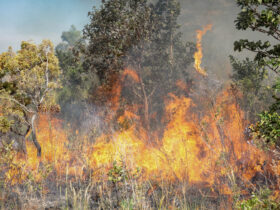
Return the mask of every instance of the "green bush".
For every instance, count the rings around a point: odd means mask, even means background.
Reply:
[[[272,194],[271,190],[267,189],[262,189],[257,193],[253,193],[249,199],[248,200],[244,200],[242,201],[237,203],[237,209],[248,210],[253,210],[257,209],[264,210],[273,210],[280,209],[280,203],[276,201],[272,198]]]
[[[260,118],[260,120],[259,120],[254,128],[254,132],[256,133],[258,138],[264,139],[265,142],[263,142],[269,145],[267,146],[279,146],[280,144],[279,138],[280,136],[280,117],[278,113],[276,112],[272,112],[266,111],[259,114]]]

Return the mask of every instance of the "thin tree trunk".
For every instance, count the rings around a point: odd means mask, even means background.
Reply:
[[[174,63],[174,58],[173,43],[173,34],[171,34],[170,39],[170,50],[169,48],[170,52],[170,55],[169,56],[172,67],[173,67]],[[171,68],[171,72],[173,72],[173,68]]]
[[[150,128],[149,113],[149,108],[148,97],[146,93],[145,86],[142,80],[141,75],[140,77],[140,81],[141,87],[143,94],[144,98],[143,96],[144,102],[144,123],[147,130],[149,133]]]
[[[145,85],[142,79],[142,70],[141,66],[143,58],[143,54],[139,55],[138,68],[138,72],[140,80],[140,83],[143,95],[144,105],[144,126],[146,129],[148,136],[148,140],[149,142],[150,134],[150,129],[149,112],[149,107],[148,96],[145,89]],[[141,49],[144,49],[144,47],[142,44]]]
[[[36,115],[35,113],[32,117],[31,121],[32,131],[32,139],[35,146],[37,150],[37,157],[41,157],[41,147],[38,141],[37,142],[36,129],[34,124],[35,118],[36,120]]]

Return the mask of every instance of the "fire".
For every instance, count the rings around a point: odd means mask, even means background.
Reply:
[[[161,135],[153,135],[153,144],[149,143],[150,136],[141,122],[138,110],[141,105],[127,106],[120,117],[118,112],[124,81],[129,78],[138,84],[142,82],[137,72],[131,68],[124,70],[119,77],[111,77],[115,82],[113,87],[107,91],[106,87],[101,87],[100,92],[109,96],[109,113],[101,116],[108,123],[113,121],[123,125],[128,119],[130,126],[104,133],[95,139],[90,139],[76,131],[75,135],[82,144],[75,147],[69,147],[70,143],[75,144],[68,137],[66,128],[62,127],[62,121],[47,114],[40,114],[37,125],[37,136],[42,148],[42,157],[38,159],[36,150],[33,144],[27,140],[27,156],[18,156],[13,162],[19,168],[13,168],[6,173],[7,179],[13,183],[22,183],[31,173],[36,181],[42,180],[43,176],[41,169],[42,165],[50,167],[55,175],[60,178],[71,176],[77,179],[84,179],[87,175],[85,171],[89,171],[93,180],[99,181],[108,178],[108,172],[114,161],[120,162],[131,171],[138,171],[139,180],[144,181],[150,180],[161,181],[186,181],[193,185],[202,185],[209,188],[218,190],[221,194],[232,194],[231,187],[235,183],[234,176],[243,182],[244,189],[258,173],[264,173],[263,166],[271,160],[266,154],[244,140],[243,132],[247,123],[244,119],[244,114],[238,105],[229,88],[218,94],[210,107],[206,108],[200,104],[196,104],[192,98],[172,93],[168,93],[165,99],[165,113],[162,120],[164,127]],[[201,68],[202,50],[201,40],[203,35],[213,27],[208,24],[204,29],[197,31],[197,51],[194,56],[196,70],[206,77],[206,71]],[[175,83],[184,92],[188,92],[188,86],[180,80]],[[279,173],[279,163],[276,167],[269,169],[273,173]]]
[[[40,114],[38,122],[37,131],[37,137],[40,144],[43,149],[42,154],[40,158],[37,157],[37,151],[35,147],[31,141],[26,141],[26,149],[27,155],[23,156],[19,153],[13,162],[13,165],[17,166],[17,170],[11,170],[6,173],[7,180],[14,184],[24,182],[27,178],[31,176],[37,181],[41,181],[43,177],[45,172],[41,171],[42,165],[46,166],[55,171],[58,176],[64,177],[67,173],[75,175],[76,177],[80,177],[83,175],[81,174],[83,165],[79,161],[81,157],[77,155],[78,153],[74,150],[70,150],[67,146],[69,142],[66,131],[62,128],[61,121],[46,114]]]
[[[194,55],[195,63],[194,61],[194,66],[197,72],[204,76],[207,76],[206,70],[201,67],[201,66],[203,54],[202,51],[202,38],[204,34],[208,31],[212,29],[212,25],[210,24],[203,28],[203,30],[199,30],[195,31],[197,32],[196,39],[197,37],[196,49],[197,47],[197,53],[196,51]]]
[[[146,143],[146,132],[140,133],[133,126],[127,130],[113,133],[112,135],[104,135],[100,137],[92,147],[90,157],[90,165],[94,168],[105,169],[100,171],[103,178],[113,161],[119,161],[124,162],[131,169],[142,168],[142,180],[154,179],[157,180],[177,180],[181,181],[186,180],[191,183],[196,184],[202,183],[206,186],[211,186],[215,184],[221,187],[221,191],[228,194],[230,191],[227,184],[221,182],[220,179],[233,172],[239,174],[245,182],[249,182],[256,173],[261,171],[261,166],[267,158],[264,154],[253,146],[247,143],[244,139],[243,132],[245,128],[243,123],[244,115],[234,101],[230,100],[229,89],[218,96],[215,107],[200,121],[192,111],[195,105],[191,99],[183,96],[179,97],[170,92],[166,105],[166,113],[165,117],[167,122],[162,139],[157,139],[158,144],[151,146]],[[219,115],[212,110],[220,111]],[[131,117],[129,113],[127,117]]]
[[[245,128],[244,115],[237,104],[229,89],[227,89],[218,95],[213,106],[203,111],[206,113],[199,117],[194,110],[200,108],[192,99],[184,96],[179,96],[169,93],[165,101],[165,115],[163,119],[166,123],[162,137],[154,137],[156,143],[151,145],[147,143],[148,136],[144,128],[139,127],[140,123],[136,123],[140,118],[132,107],[128,107],[124,114],[117,119],[120,123],[130,118],[135,123],[128,128],[102,135],[96,139],[94,143],[86,137],[79,137],[83,145],[75,149],[68,147],[70,142],[67,136],[67,131],[61,126],[61,121],[46,114],[41,114],[39,119],[37,128],[38,140],[42,147],[42,157],[38,160],[35,147],[31,142],[27,142],[27,157],[17,157],[15,164],[19,165],[21,170],[11,170],[7,172],[8,179],[20,175],[21,179],[13,180],[13,183],[23,182],[30,173],[39,182],[42,178],[41,165],[48,165],[54,170],[58,177],[72,176],[79,180],[85,178],[84,169],[91,170],[93,180],[99,181],[107,177],[108,171],[114,161],[123,163],[131,171],[139,171],[140,180],[171,181],[186,181],[191,184],[196,184],[211,187],[216,186],[221,194],[231,194],[230,186],[234,183],[225,182],[226,178],[237,176],[246,186],[258,172],[262,173],[264,163],[270,159],[254,146],[244,140],[243,132]],[[121,77],[122,81],[126,75],[130,75],[136,81],[138,77],[134,70],[126,70]],[[120,93],[122,87],[118,87],[116,92]],[[185,88],[182,81],[176,82]],[[118,99],[114,98],[116,104]],[[278,173],[279,169],[274,169]],[[76,132],[77,136],[81,135]]]

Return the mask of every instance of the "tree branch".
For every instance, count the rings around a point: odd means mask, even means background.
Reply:
[[[15,102],[17,104],[27,112],[31,113],[35,113],[35,112],[29,109],[24,105],[15,99],[13,98],[5,97],[1,97],[0,95],[0,99],[3,99]]]

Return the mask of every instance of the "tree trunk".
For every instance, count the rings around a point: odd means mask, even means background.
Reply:
[[[170,50],[169,54],[169,58],[172,66],[173,67],[174,63],[174,58],[173,43],[173,34],[171,34],[170,37],[170,47],[169,52]],[[172,73],[173,69],[172,67],[171,70]]]
[[[144,103],[144,121],[145,127],[148,133],[149,133],[150,128],[149,113],[149,106],[148,97],[146,93],[145,86],[142,80],[142,78],[140,75],[141,90],[142,88]]]
[[[36,118],[36,114],[35,113],[32,117],[31,121],[32,131],[32,139],[35,146],[37,150],[37,157],[41,157],[41,147],[38,141],[37,140],[36,133],[36,129],[34,123],[34,122]]]

